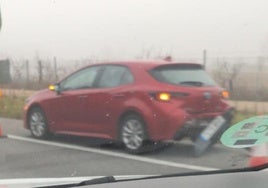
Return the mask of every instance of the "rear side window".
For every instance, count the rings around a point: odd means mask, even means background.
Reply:
[[[151,70],[150,69],[150,74],[157,80],[161,82],[178,85],[197,86],[201,87],[202,86],[215,86],[216,84],[212,78],[206,73],[200,65],[196,65],[188,64],[190,65],[184,64],[176,64],[174,65],[168,65],[160,66]]]
[[[130,71],[126,67],[122,66],[113,65],[109,65],[107,66],[106,66],[98,83],[98,87],[104,88],[115,87],[120,85],[132,83],[134,79]]]

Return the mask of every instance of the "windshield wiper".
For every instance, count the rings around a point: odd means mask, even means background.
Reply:
[[[90,185],[100,184],[107,183],[112,183],[118,181],[113,177],[115,176],[104,176],[106,177],[102,177],[89,180],[83,181],[79,183],[76,185],[77,187],[81,186]]]
[[[184,85],[197,86],[199,86],[200,87],[204,85],[204,83],[197,81],[182,81],[184,82],[179,82],[179,84]]]
[[[63,184],[43,186],[39,186],[38,188],[58,188],[73,187],[77,187],[89,185],[94,185],[99,184],[110,183],[117,182],[120,180],[116,180],[114,176],[103,176],[105,177],[100,177],[91,179],[89,180],[85,180],[81,182],[77,183]]]
[[[192,172],[178,173],[162,175],[153,175],[149,176],[132,178],[125,179],[121,179],[115,180],[117,179],[113,176],[107,176],[99,178],[91,179],[93,180],[84,181],[76,185],[77,186],[92,185],[106,183],[122,182],[129,181],[133,181],[144,180],[153,179],[164,178],[175,177],[194,176],[208,175],[217,174],[223,174],[232,173],[247,172],[258,171],[263,170],[268,168],[268,164],[264,164],[259,166],[253,167],[249,167],[234,169],[215,170],[211,171],[200,171]]]
[[[192,172],[178,173],[162,175],[147,175],[139,177],[133,177],[121,179],[117,179],[113,176],[106,176],[83,181],[79,183],[65,184],[56,185],[44,186],[38,188],[56,188],[75,187],[84,186],[88,185],[92,185],[108,183],[122,182],[131,181],[146,180],[153,179],[166,178],[175,177],[194,176],[208,175],[217,174],[237,173],[242,172],[247,172],[258,171],[263,170],[268,168],[268,163],[259,166],[253,167],[247,167],[235,169],[214,170],[212,171],[198,171]]]

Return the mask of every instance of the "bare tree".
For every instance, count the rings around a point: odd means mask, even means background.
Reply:
[[[43,64],[41,60],[38,60],[37,62],[37,66],[38,78],[38,82],[40,85],[43,81]]]
[[[242,59],[240,59],[236,62],[229,62],[224,59],[220,61],[218,58],[217,63],[217,69],[214,73],[215,78],[218,80],[223,87],[227,87],[230,91],[233,91],[234,89],[234,81],[237,77],[245,65]]]
[[[261,100],[263,96],[267,94],[263,88],[263,70],[266,62],[266,58],[262,56],[260,56],[259,58],[258,56],[257,62],[257,66],[258,64],[257,69],[259,70],[256,70],[257,74],[256,79],[256,85],[255,83],[256,88],[255,90],[256,100]]]
[[[172,49],[166,51],[162,51],[164,50],[160,48],[158,49],[157,49],[152,46],[148,48],[142,48],[142,49],[141,53],[137,56],[135,57],[138,59],[161,59],[169,61],[172,61]]]
[[[11,62],[12,78],[14,87],[15,86],[20,87],[21,87],[22,83],[23,85],[24,79],[24,73],[23,71],[25,67],[24,61],[23,60],[19,60],[14,59],[10,60]]]

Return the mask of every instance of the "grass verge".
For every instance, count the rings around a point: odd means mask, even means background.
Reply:
[[[18,119],[22,119],[23,111],[23,106],[25,102],[26,97],[21,97],[11,96],[13,97],[7,96],[4,96],[0,97],[0,116],[3,117]]]
[[[236,111],[234,115],[234,117],[232,121],[232,125],[233,125],[239,122],[254,116],[257,116],[257,114],[252,112],[242,111]]]
[[[25,102],[26,97],[8,96],[2,96],[4,97],[0,97],[0,117],[4,117],[18,119],[22,119],[23,110],[23,106]],[[232,120],[232,125],[239,122],[243,120],[251,117],[256,116],[256,114],[251,112],[243,111],[236,111],[234,117],[233,122]]]

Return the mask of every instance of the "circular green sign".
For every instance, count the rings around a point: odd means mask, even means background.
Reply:
[[[240,122],[232,126],[223,133],[220,140],[221,140],[222,144],[228,147],[235,148],[242,148],[249,147],[261,144],[268,142],[268,117],[267,115],[265,116],[258,116],[247,119]]]

